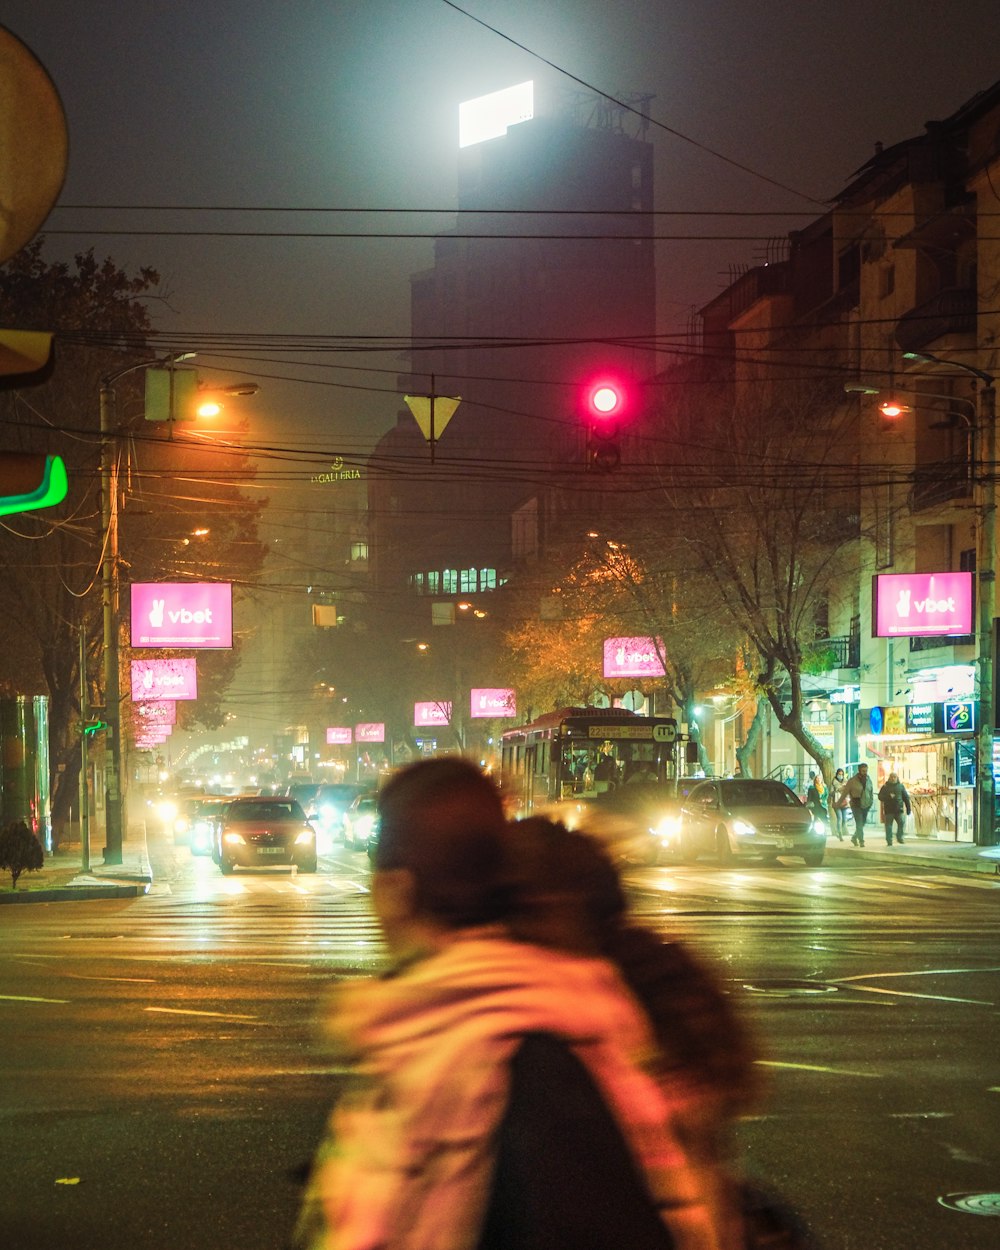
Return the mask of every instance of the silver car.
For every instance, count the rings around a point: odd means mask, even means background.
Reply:
[[[693,788],[682,808],[672,845],[667,849],[683,861],[712,853],[721,864],[730,864],[738,859],[755,858],[773,861],[782,855],[801,856],[809,867],[819,866],[823,861],[828,830],[825,822],[814,816],[799,797],[785,784],[775,779],[707,779]]]

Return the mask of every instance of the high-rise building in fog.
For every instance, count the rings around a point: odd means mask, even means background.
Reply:
[[[655,287],[652,230],[653,187],[652,146],[639,136],[643,121],[623,109],[590,99],[590,116],[539,116],[459,152],[458,225],[436,241],[433,267],[412,276],[412,373],[401,377],[401,392],[462,397],[460,405],[437,444],[435,461],[409,410],[401,408],[397,426],[382,438],[372,458],[369,484],[371,569],[375,588],[442,597],[492,589],[511,560],[511,511],[538,491],[556,469],[582,471],[583,434],[577,395],[589,373],[608,366],[639,380],[655,372],[650,350],[655,330]]]

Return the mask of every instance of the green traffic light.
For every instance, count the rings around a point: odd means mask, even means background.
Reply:
[[[48,507],[59,503],[66,497],[68,490],[68,479],[64,463],[59,456],[42,454],[2,452],[0,456],[0,516]]]

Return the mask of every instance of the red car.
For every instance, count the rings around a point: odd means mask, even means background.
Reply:
[[[236,868],[261,867],[276,865],[293,865],[301,872],[312,873],[317,871],[316,833],[296,799],[283,796],[248,796],[235,798],[228,803],[218,826],[215,858],[223,874],[229,876]]]

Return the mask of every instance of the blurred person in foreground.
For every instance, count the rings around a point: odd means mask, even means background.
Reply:
[[[611,961],[641,1006],[652,1027],[657,1046],[651,1069],[664,1092],[670,1109],[672,1130],[692,1165],[700,1169],[699,1188],[707,1196],[722,1244],[742,1245],[745,1199],[731,1164],[730,1132],[738,1115],[748,1110],[760,1096],[755,1044],[712,970],[678,939],[664,937],[631,920],[618,871],[606,848],[594,837],[538,816],[511,825],[512,859],[517,877],[510,932],[526,941]]]
[[[648,1067],[657,1052],[649,1020],[610,961],[585,950],[514,936],[506,923],[524,910],[516,899],[520,873],[511,873],[511,833],[494,783],[464,761],[445,759],[415,763],[387,783],[379,798],[381,826],[371,896],[395,964],[384,977],[338,986],[330,1001],[325,1029],[339,1056],[354,1063],[355,1079],[335,1107],[312,1171],[294,1245],[312,1250],[612,1250],[730,1250],[712,1219],[711,1196],[671,1128],[676,1107]]]

